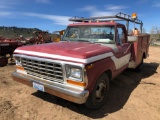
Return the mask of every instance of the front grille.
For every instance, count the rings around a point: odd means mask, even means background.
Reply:
[[[22,65],[26,71],[27,73],[27,74],[40,78],[51,81],[62,82],[63,82],[63,74],[62,65],[57,63],[42,61],[38,60],[34,60],[26,58],[23,58],[21,59]]]

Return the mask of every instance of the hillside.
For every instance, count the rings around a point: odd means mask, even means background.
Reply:
[[[16,38],[21,35],[23,35],[23,37],[30,37],[35,36],[34,31],[42,31],[40,29],[34,28],[25,28],[11,27],[0,26],[0,35],[6,38]]]

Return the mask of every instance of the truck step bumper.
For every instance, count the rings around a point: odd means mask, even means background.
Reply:
[[[81,90],[73,89],[74,88],[70,89],[66,88],[62,85],[60,86],[51,85],[46,83],[40,82],[41,81],[37,78],[31,79],[31,77],[29,77],[26,75],[15,72],[13,72],[12,75],[13,80],[29,86],[32,87],[33,87],[33,82],[36,83],[40,84],[44,86],[44,92],[47,92],[48,93],[64,99],[75,103],[81,104],[85,103],[89,95],[89,91],[87,90],[79,91]]]

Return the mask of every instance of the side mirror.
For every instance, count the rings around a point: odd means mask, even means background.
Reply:
[[[137,42],[138,38],[137,36],[128,36],[128,42],[132,42],[130,43],[134,42]]]

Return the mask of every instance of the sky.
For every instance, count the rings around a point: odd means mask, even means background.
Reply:
[[[114,15],[120,12],[122,12],[126,14],[132,15],[132,13],[137,13],[138,19],[142,20],[145,31],[149,33],[150,32],[152,27],[155,26],[160,27],[160,0],[0,0],[0,26],[12,26],[30,28],[38,28],[45,31],[49,31],[51,33],[58,30],[62,30],[66,28],[68,24],[72,23],[74,22],[69,22],[68,19],[74,16],[83,17],[101,16]]]

